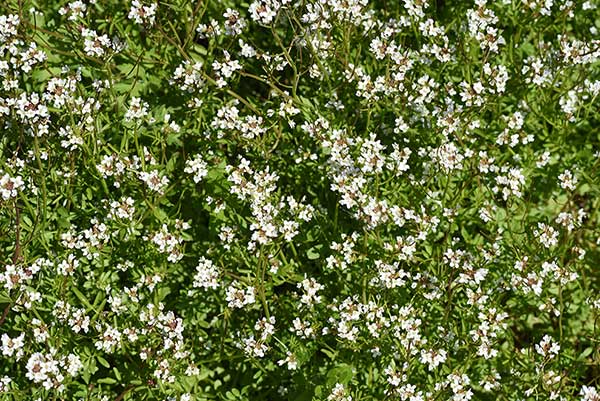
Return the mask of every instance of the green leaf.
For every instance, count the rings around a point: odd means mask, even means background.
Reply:
[[[330,359],[335,360],[337,353],[338,352],[327,350],[329,349],[322,348],[321,351],[322,352],[330,358]]]
[[[34,70],[30,75],[35,81],[40,82],[44,82],[48,80],[51,76],[51,73],[45,70]]]
[[[309,260],[315,260],[320,258],[320,254],[319,252],[323,245],[316,245],[318,246],[314,246],[309,249],[306,254]]]
[[[162,222],[168,219],[168,215],[164,212],[164,210],[159,207],[155,207],[153,211],[154,216],[161,222]]]
[[[96,358],[101,365],[107,368],[110,368],[110,365],[108,361],[102,357],[100,356],[96,356]]]
[[[2,291],[1,293],[0,291],[0,303],[4,304],[13,302],[6,292]]]
[[[577,357],[577,361],[582,361],[586,359],[587,357],[591,355],[594,350],[594,348],[592,347],[588,347]]]
[[[73,286],[71,289],[78,299],[85,305],[88,310],[88,312],[92,310],[94,310],[94,308],[89,302],[85,296],[76,288],[78,287]]]
[[[329,370],[327,374],[327,385],[332,386],[338,383],[345,385],[349,383],[352,380],[353,376],[352,366],[345,364],[341,364]]]

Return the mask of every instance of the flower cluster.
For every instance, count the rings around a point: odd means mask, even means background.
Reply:
[[[1,348],[0,400],[121,400],[174,401],[279,399],[334,401],[530,400],[599,401],[600,235],[600,51],[598,1],[546,0],[308,0],[192,1],[4,0],[0,6],[0,344]]]

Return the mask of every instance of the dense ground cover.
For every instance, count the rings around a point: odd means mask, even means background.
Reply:
[[[415,0],[210,1],[206,0],[5,0],[0,3],[0,262],[0,400],[411,400],[600,400],[600,102],[600,14],[598,1],[508,0],[485,1]]]

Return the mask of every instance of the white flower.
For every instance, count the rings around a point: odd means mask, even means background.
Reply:
[[[277,9],[281,6],[278,0],[257,0],[251,3],[248,10],[253,20],[260,23],[264,25],[269,25],[273,20],[277,14]]]
[[[134,199],[130,197],[125,197],[117,201],[112,201],[110,204],[110,208],[109,212],[107,216],[110,219],[123,219],[130,220],[133,218],[135,211],[134,203]]]
[[[228,51],[224,51],[225,60],[222,62],[216,61],[218,60],[213,61],[212,66],[217,76],[217,87],[225,87],[227,79],[231,78],[234,72],[242,69],[241,64],[236,60],[232,60]]]
[[[225,31],[226,35],[237,35],[241,34],[243,29],[246,27],[246,23],[245,19],[241,17],[239,11],[229,8],[228,7],[226,11],[223,15],[224,18],[226,18],[225,25]]]
[[[144,5],[138,0],[132,0],[130,11],[128,15],[128,18],[135,21],[136,23],[141,24],[153,25],[155,21],[156,12],[158,5],[157,3],[153,3],[148,6]]]
[[[319,291],[325,287],[318,283],[315,279],[311,278],[308,278],[297,284],[297,288],[301,288],[305,291],[300,300],[304,304],[311,305],[321,303],[321,296],[317,295],[318,291]]]
[[[198,287],[206,289],[210,288],[215,289],[220,286],[219,280],[219,270],[213,263],[213,262],[203,257],[200,257],[198,264],[196,268],[197,272],[194,277],[193,287],[197,288]]]
[[[574,191],[575,190],[577,182],[578,182],[577,177],[575,177],[571,171],[567,169],[562,173],[558,176],[558,178],[560,182],[560,186],[562,189]]]
[[[579,394],[583,397],[579,400],[582,401],[596,401],[600,400],[600,393],[598,393],[598,391],[595,387],[587,386],[583,385]]]
[[[0,44],[6,43],[9,39],[18,34],[17,28],[20,22],[19,16],[15,14],[8,15],[0,15]]]
[[[178,85],[181,90],[189,92],[193,92],[195,90],[201,90],[205,83],[202,74],[202,63],[200,62],[191,63],[190,61],[185,61],[175,69],[173,76],[169,83],[172,85]]]
[[[445,350],[441,349],[439,350],[428,350],[430,351],[421,350],[421,360],[420,358],[421,363],[428,365],[428,370],[431,371],[433,370],[442,363],[446,361],[447,354]]]
[[[96,348],[103,351],[107,353],[113,353],[114,349],[120,347],[121,343],[122,333],[117,329],[107,325],[106,329],[102,335],[99,340],[94,343]]]
[[[552,248],[558,244],[558,237],[559,233],[551,226],[544,223],[538,223],[538,229],[534,231],[534,235],[540,242],[544,247],[548,248]]]
[[[241,288],[241,284],[235,280],[226,290],[226,299],[230,308],[242,308],[246,305],[254,303],[256,299],[255,300],[256,289],[252,286],[248,286],[245,291]]]
[[[84,39],[84,50],[87,55],[93,57],[102,57],[111,49],[115,50],[115,51],[119,50],[117,45],[112,42],[105,33],[105,35],[98,35],[96,31],[85,28],[82,28],[81,34]]]
[[[242,344],[244,351],[249,355],[253,357],[262,358],[264,357],[269,348],[263,341],[259,341],[255,340],[254,336],[251,336],[242,340]]]
[[[69,354],[67,358],[67,367],[66,369],[68,373],[72,376],[76,376],[81,369],[83,368],[83,364],[78,356],[73,354]]]
[[[0,194],[3,200],[7,200],[13,198],[17,196],[20,189],[24,187],[24,182],[21,176],[17,176],[13,177],[6,173],[0,177]]]
[[[65,377],[62,368],[66,370],[64,372],[74,377],[83,367],[79,357],[71,353],[66,357],[56,357],[56,350],[51,348],[49,353],[44,354],[37,352],[32,354],[28,361],[26,366],[27,370],[26,377],[35,383],[41,383],[46,390],[57,389],[60,393],[65,387],[63,383]]]
[[[74,254],[69,254],[66,260],[61,261],[57,267],[57,272],[62,275],[67,276],[72,276],[79,265],[79,262]]]
[[[296,370],[298,365],[296,357],[292,353],[288,351],[285,359],[282,359],[276,362],[280,367],[284,364],[287,364],[287,368],[290,370]]]
[[[552,337],[548,335],[544,335],[540,343],[535,345],[536,352],[544,357],[552,358],[556,356],[560,350],[560,345],[553,341]]]
[[[68,19],[71,21],[75,21],[80,18],[83,18],[85,12],[87,8],[86,4],[79,0],[70,3],[66,6],[59,9],[59,15],[69,15]]]
[[[18,361],[24,354],[24,333],[21,333],[18,337],[12,338],[6,334],[3,334],[1,338],[2,340],[2,355],[12,358],[13,354]]]
[[[163,253],[168,254],[167,260],[173,263],[177,262],[183,258],[183,254],[179,246],[183,243],[183,238],[170,232],[166,224],[163,224],[160,231],[153,234],[150,239],[158,248],[159,252]]]
[[[275,333],[275,327],[274,325],[276,321],[274,316],[272,316],[268,319],[264,317],[259,320],[255,323],[254,329],[260,333],[260,337],[261,341],[265,341],[269,337]]]
[[[160,193],[158,194],[163,194],[170,181],[167,176],[161,176],[160,171],[154,170],[150,172],[139,172],[138,176],[151,190]]]
[[[433,161],[438,164],[446,171],[458,170],[462,169],[462,163],[464,159],[464,155],[460,153],[460,152],[456,145],[452,142],[448,142],[435,149],[432,150],[431,155]]]
[[[9,385],[12,381],[12,379],[8,376],[5,375],[5,376],[0,377],[0,394],[9,390]]]
[[[330,395],[328,396],[327,401],[352,401],[352,397],[348,394],[344,386],[340,383],[336,383]]]
[[[201,155],[197,154],[193,158],[186,161],[186,166],[183,172],[190,174],[194,174],[193,179],[195,183],[199,183],[202,179],[202,178],[206,176],[208,172],[207,167],[207,163],[203,160]]]
[[[135,119],[136,120],[142,119],[148,115],[148,104],[141,99],[133,96],[130,102],[130,106],[125,115],[125,121],[129,122]]]

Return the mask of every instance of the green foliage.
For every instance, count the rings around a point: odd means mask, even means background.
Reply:
[[[599,400],[600,220],[600,62],[598,1],[479,0],[475,1],[298,1],[6,0],[0,4],[0,276],[0,400],[328,400]]]

